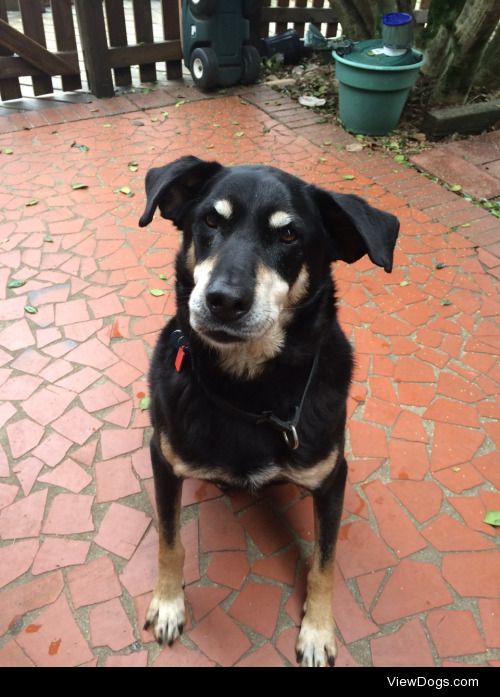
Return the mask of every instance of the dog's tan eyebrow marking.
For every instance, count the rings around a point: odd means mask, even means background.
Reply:
[[[274,211],[269,218],[269,223],[270,227],[278,229],[284,227],[292,222],[292,217],[287,212],[283,211]]]
[[[217,213],[226,219],[230,219],[234,210],[230,201],[226,199],[221,199],[214,202],[214,208]]]

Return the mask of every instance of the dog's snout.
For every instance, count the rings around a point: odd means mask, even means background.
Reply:
[[[252,291],[240,286],[233,286],[224,281],[219,281],[210,285],[206,293],[206,299],[207,305],[211,313],[218,319],[229,324],[241,318],[250,310],[253,298]]]

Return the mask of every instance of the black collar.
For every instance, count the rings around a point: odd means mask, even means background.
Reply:
[[[183,368],[186,354],[191,357],[191,366],[198,382],[211,402],[225,411],[229,413],[256,424],[266,424],[281,432],[287,445],[293,450],[297,449],[300,443],[297,431],[304,403],[318,365],[320,348],[315,353],[307,381],[299,403],[295,406],[292,418],[285,420],[281,419],[271,411],[264,411],[260,413],[254,413],[239,408],[227,401],[213,394],[202,381],[198,372],[194,370],[193,356],[181,330],[175,330],[170,336],[170,342],[177,350],[174,361],[175,368],[179,373]]]

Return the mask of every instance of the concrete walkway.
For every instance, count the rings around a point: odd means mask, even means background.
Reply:
[[[158,218],[144,231],[136,226],[144,205],[143,178],[147,169],[188,153],[226,163],[259,162],[274,164],[326,188],[357,193],[399,216],[402,226],[392,276],[362,260],[353,266],[336,264],[342,323],[357,350],[357,369],[349,403],[349,483],[338,549],[334,603],[341,666],[395,666],[500,665],[500,560],[497,529],[482,523],[486,510],[500,510],[498,363],[500,305],[497,294],[499,221],[488,213],[380,153],[346,151],[353,138],[332,126],[316,124],[316,116],[262,86],[210,99],[180,84],[146,94],[14,113],[0,118],[0,439],[0,665],[291,666],[304,595],[304,578],[313,530],[311,499],[294,486],[273,487],[259,501],[244,494],[223,495],[216,487],[191,480],[185,483],[183,541],[187,551],[185,573],[189,618],[183,638],[172,648],[160,649],[141,628],[156,570],[156,535],[148,443],[148,415],[138,405],[148,390],[145,375],[157,333],[174,310],[173,263],[179,239],[171,224]],[[8,287],[12,279],[27,281],[22,287]],[[154,298],[149,289],[162,288],[166,294]]]

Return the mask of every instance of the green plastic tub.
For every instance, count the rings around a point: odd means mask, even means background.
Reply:
[[[339,82],[339,108],[340,118],[346,130],[359,134],[370,135],[385,135],[396,128],[411,88],[415,84],[419,70],[425,61],[422,53],[413,49],[400,56],[387,56],[383,54],[373,54],[373,49],[382,48],[382,40],[371,40],[355,44],[352,52],[342,57],[333,52],[333,56],[336,62],[336,75]]]

